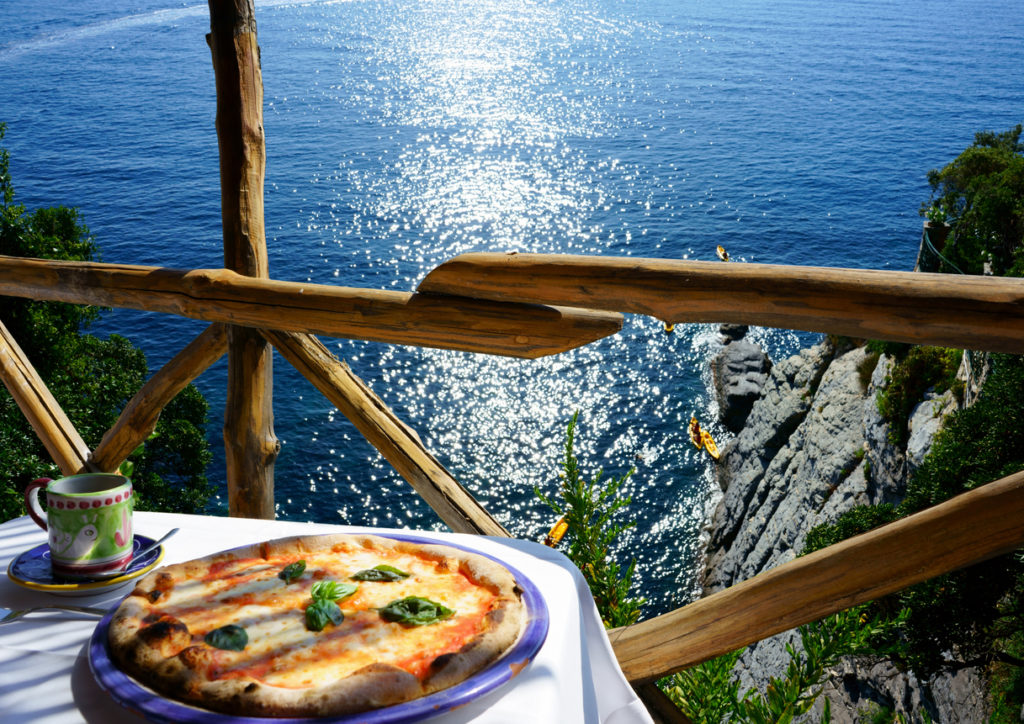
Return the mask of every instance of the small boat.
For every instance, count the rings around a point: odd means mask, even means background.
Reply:
[[[723,261],[729,261],[729,254],[722,245],[718,245],[716,251],[718,257]]]
[[[719,461],[720,454],[717,446],[710,433],[705,430],[701,430],[701,440],[705,450],[715,461]]]
[[[543,543],[550,547],[556,547],[568,530],[568,523],[564,515],[553,526],[547,535]]]
[[[698,450],[702,448],[703,444],[703,435],[699,423],[695,417],[692,417],[688,427],[688,432],[691,440]]]
[[[674,330],[674,324],[666,323],[664,325],[664,330],[666,334],[671,334]]]

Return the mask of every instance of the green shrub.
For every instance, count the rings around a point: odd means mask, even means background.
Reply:
[[[956,382],[956,377],[963,351],[936,347],[911,347],[900,357],[896,358],[886,377],[884,388],[880,390],[876,399],[879,411],[884,419],[890,423],[890,439],[893,444],[902,446],[906,444],[908,433],[907,422],[913,408],[923,400],[926,391],[933,387],[938,392],[953,388]]]
[[[605,626],[610,628],[634,623],[639,617],[645,599],[629,597],[628,593],[635,570],[635,559],[622,571],[610,553],[611,547],[621,533],[635,526],[635,521],[623,522],[614,521],[631,501],[631,497],[619,495],[621,488],[632,474],[633,469],[606,483],[602,483],[603,471],[599,469],[591,481],[582,479],[574,448],[575,430],[579,413],[577,411],[568,424],[559,492],[562,502],[553,499],[535,487],[535,494],[569,525],[564,540],[568,542],[567,555],[582,572],[587,582]]]
[[[937,207],[944,211],[953,231],[942,252],[955,269],[943,264],[943,271],[961,270],[968,274],[982,274],[987,263],[995,275],[1024,276],[1024,145],[1020,142],[1023,126],[1019,125],[1003,133],[983,132],[976,134],[974,143],[943,169],[930,171],[927,177],[932,189],[932,199],[922,207],[922,213],[927,213],[927,209]]]
[[[820,695],[829,670],[844,656],[864,654],[875,650],[874,642],[882,636],[878,626],[866,618],[861,607],[855,607],[798,628],[801,644],[800,649],[787,644],[786,649],[789,659],[786,670],[781,677],[772,677],[762,692],[752,687],[740,697],[733,669],[743,650],[725,655],[660,680],[659,685],[682,712],[695,722],[712,724],[723,721],[762,724],[789,722],[809,712]],[[829,705],[826,699],[824,709],[824,722],[829,720]]]

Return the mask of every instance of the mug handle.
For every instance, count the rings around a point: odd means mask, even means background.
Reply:
[[[36,491],[40,488],[44,488],[52,479],[43,477],[33,480],[25,490],[24,495],[26,509],[33,520],[44,530],[48,530],[47,515],[41,508]]]

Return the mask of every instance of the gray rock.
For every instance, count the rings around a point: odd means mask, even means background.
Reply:
[[[747,334],[749,328],[747,325],[724,323],[719,326],[719,338],[723,344],[728,344],[729,342],[741,339]]]
[[[741,432],[723,448],[722,461],[718,467],[719,481],[725,491],[716,511],[710,543],[705,585],[709,591],[729,586],[744,572],[760,567],[761,561],[747,560],[747,554],[753,555],[756,538],[761,535],[785,488],[777,475],[790,464],[794,451],[787,447],[791,436],[796,432],[811,408],[813,392],[825,372],[830,352],[826,345],[819,345],[786,359],[773,367],[760,396],[755,403]]]
[[[820,523],[830,522],[857,504],[899,503],[905,493],[908,464],[915,465],[923,457],[943,417],[956,404],[951,396],[933,396],[919,407],[909,425],[913,443],[907,454],[889,441],[889,428],[877,410],[876,395],[885,384],[890,361],[883,356],[878,360],[867,388],[863,388],[861,368],[872,360],[863,347],[839,354],[823,343],[773,366],[741,429],[724,448],[718,474],[723,493],[710,529],[704,584],[706,593],[717,591],[792,559],[801,549],[808,529]],[[829,699],[833,722],[860,723],[872,712],[889,709],[911,722],[978,722],[986,719],[982,672],[967,670],[922,681],[882,660],[846,659],[833,671],[822,695]],[[789,662],[787,643],[800,650],[799,633],[790,630],[749,647],[738,660],[736,674],[743,692],[753,686],[763,691],[771,676],[782,676]],[[823,704],[819,699],[815,711],[800,721],[820,722]]]
[[[736,432],[742,428],[754,402],[759,396],[768,376],[771,366],[770,360],[760,346],[745,340],[739,340],[728,343],[722,351],[711,360],[712,377],[719,402],[719,414],[722,421],[730,431]]]
[[[878,409],[876,398],[879,390],[883,388],[893,361],[883,354],[877,363],[869,384],[867,396],[864,403],[862,423],[868,482],[868,495],[872,504],[889,503],[895,504],[901,501],[905,493],[906,479],[906,465],[905,454],[901,448],[890,441],[891,426],[883,419]]]
[[[866,719],[865,715],[883,708],[904,717],[903,721],[918,723],[929,721],[939,724],[974,724],[988,720],[989,712],[984,693],[985,688],[981,670],[972,668],[938,674],[923,682],[911,672],[900,671],[889,662],[850,657],[845,659],[832,671],[821,696],[829,699],[833,724],[858,724]],[[824,703],[820,698],[814,708],[815,714],[808,721],[819,721]]]
[[[952,390],[947,390],[940,395],[932,391],[927,392],[924,400],[915,407],[908,420],[909,433],[906,454],[908,473],[913,473],[923,462],[931,448],[934,437],[942,425],[944,418],[957,409],[957,402]]]

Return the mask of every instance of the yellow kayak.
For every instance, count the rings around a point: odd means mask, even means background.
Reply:
[[[718,245],[716,251],[719,258],[723,261],[729,261],[729,254],[722,245]]]
[[[554,547],[562,540],[568,529],[568,523],[563,515],[552,527],[543,542],[545,546]]]
[[[701,432],[701,440],[706,451],[715,461],[719,460],[719,451],[717,446],[710,433],[705,430]]]
[[[688,432],[691,440],[698,450],[703,446],[703,434],[698,422],[695,417],[692,417],[688,427]]]

